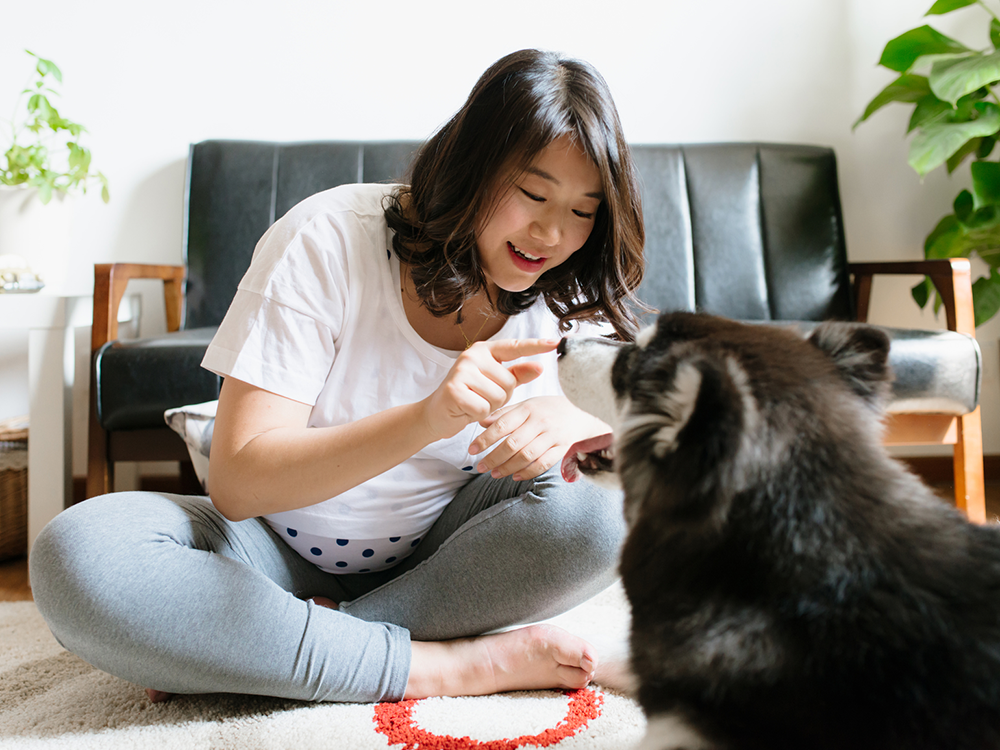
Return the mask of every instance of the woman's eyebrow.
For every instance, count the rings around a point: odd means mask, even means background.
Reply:
[[[561,181],[549,173],[537,167],[529,166],[526,170],[527,173],[532,174],[551,182],[558,186],[562,185]],[[594,198],[600,200],[604,200],[604,193],[599,191],[597,192],[591,192],[584,194],[588,197]]]

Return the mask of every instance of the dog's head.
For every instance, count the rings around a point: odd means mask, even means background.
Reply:
[[[671,513],[693,518],[726,515],[731,498],[751,484],[771,481],[766,473],[785,471],[800,450],[831,450],[836,441],[869,442],[876,436],[890,377],[887,362],[889,343],[884,333],[867,325],[839,323],[821,324],[807,340],[795,331],[767,325],[744,324],[704,314],[669,313],[640,333],[635,343],[623,344],[592,338],[567,338],[560,344],[559,375],[565,393],[573,403],[611,425],[614,434],[573,445],[563,462],[563,475],[571,481],[580,473],[605,485],[617,475],[626,492],[626,515],[633,524],[639,516],[638,505],[654,486]]]

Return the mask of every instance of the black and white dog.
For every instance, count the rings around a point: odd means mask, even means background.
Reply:
[[[614,435],[573,446],[562,467],[568,479],[580,472],[601,482],[616,474],[624,490],[629,533],[622,555],[620,572],[632,608],[631,661],[648,726],[642,748],[983,750],[1000,747],[1000,527],[972,525],[887,454],[881,442],[882,402],[888,392],[888,338],[874,327],[824,323],[808,338],[773,326],[747,325],[701,314],[665,314],[632,345],[598,339],[568,338],[560,345],[560,380],[570,400],[613,426]]]

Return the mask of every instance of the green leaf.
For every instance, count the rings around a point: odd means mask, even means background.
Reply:
[[[955,104],[962,97],[980,88],[1000,80],[1000,50],[987,55],[975,55],[952,59],[937,61],[932,67],[929,81],[931,90],[939,99]]]
[[[956,236],[962,233],[962,228],[957,218],[953,213],[943,217],[925,240],[924,247],[924,254],[927,259],[943,258],[952,257],[949,253],[950,248]]]
[[[953,202],[953,206],[955,214],[959,221],[965,223],[974,211],[974,199],[972,194],[967,190],[962,190]]]
[[[979,0],[937,0],[931,8],[925,15],[942,15],[967,6],[975,4]]]
[[[938,237],[954,230],[958,227],[958,220],[952,213],[941,218],[935,227],[925,240],[924,248],[925,252],[925,257],[930,258],[929,252],[931,247]]]
[[[978,161],[972,164],[970,168],[973,194],[977,206],[994,205],[1000,204],[1000,162]]]
[[[879,64],[901,73],[906,73],[919,58],[926,55],[971,52],[965,45],[940,33],[928,25],[911,30],[889,41],[883,51]]]
[[[911,294],[916,303],[921,309],[925,307],[929,299],[931,294],[934,290],[931,280],[926,276],[923,280],[911,289]]]
[[[992,136],[987,136],[982,138],[977,153],[977,159],[985,159],[989,156],[996,144],[997,140],[996,135]]]
[[[947,53],[927,55],[922,56],[915,61],[911,67],[911,70],[924,68],[925,66],[929,68],[940,62],[951,62],[982,54],[978,51],[970,50],[969,51],[957,53]]]
[[[1000,108],[993,104],[984,102],[977,102],[975,106],[979,113],[979,117],[968,122],[935,124],[921,130],[911,142],[909,152],[909,163],[919,175],[924,175],[944,163],[969,140],[978,137],[993,135],[1000,129]]]
[[[926,258],[931,259],[958,257],[970,257],[974,253],[992,267],[1000,267],[1000,215],[993,206],[982,209],[983,213],[977,216],[975,212],[970,219],[973,223],[982,222],[981,226],[970,227],[960,223],[955,215],[950,215],[943,218],[935,229],[925,240],[924,250]]]
[[[980,258],[990,266],[994,268],[1000,267],[1000,242],[996,242],[1000,238],[994,237],[992,243],[983,243],[983,246],[977,248],[975,252]],[[996,234],[995,228],[991,234]]]
[[[81,173],[85,176],[89,170],[91,159],[91,154],[89,150],[80,146],[74,142],[69,142],[66,144],[69,151],[68,164],[71,171]]]
[[[975,323],[977,327],[989,320],[1000,311],[1000,277],[995,268],[991,268],[989,277],[981,277],[974,282],[972,286]]]
[[[856,127],[876,111],[887,104],[893,102],[918,102],[931,95],[928,79],[924,76],[903,74],[887,86],[869,103],[861,117],[856,121],[852,127]]]
[[[41,57],[28,50],[24,50],[31,56],[37,59],[36,70],[41,77],[51,74],[57,80],[62,83],[62,75],[60,70],[56,64],[50,60]]]
[[[995,49],[1000,48],[1000,20],[994,18],[991,20],[989,32],[990,40]]]
[[[963,223],[969,229],[969,238],[975,238],[977,230],[990,230],[1000,225],[1000,206],[992,205],[987,205],[974,211]]]
[[[949,174],[953,173],[968,156],[978,151],[982,142],[983,138],[975,138],[968,141],[957,151],[948,158],[946,162],[947,170]]]
[[[38,197],[43,204],[47,204],[51,200],[53,189],[51,183],[44,182],[38,185]]]
[[[907,131],[908,133],[919,127],[933,124],[937,122],[946,121],[955,110],[950,104],[942,101],[930,93],[919,101],[914,109],[909,122]]]

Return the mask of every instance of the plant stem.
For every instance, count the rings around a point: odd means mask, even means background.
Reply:
[[[1000,21],[1000,18],[985,4],[984,0],[977,0],[977,3],[981,6],[995,19]]]

